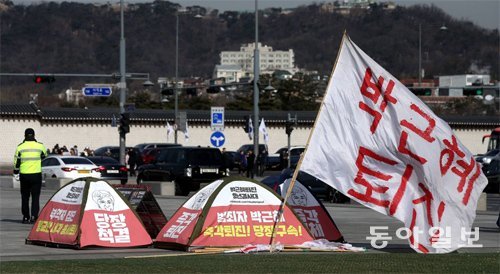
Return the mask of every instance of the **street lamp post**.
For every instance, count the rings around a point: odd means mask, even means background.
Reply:
[[[124,13],[123,9],[124,1],[122,0],[120,2],[121,29],[120,46],[120,99],[119,104],[120,110],[120,114],[125,114],[126,91],[126,74],[125,53],[125,49],[124,26]],[[120,158],[120,164],[125,165],[126,133],[121,131],[119,134]]]
[[[179,128],[178,121],[178,69],[178,57],[179,43],[178,39],[179,25],[179,14],[180,13],[176,12],[176,40],[175,61],[175,76],[174,97],[174,113],[176,128],[174,131],[174,143],[177,144],[178,142],[178,138],[177,129]]]
[[[419,49],[418,58],[418,83],[420,89],[422,82],[422,76],[423,78],[422,71],[422,36],[421,23],[419,23],[419,33],[418,40],[419,38],[418,51]],[[440,28],[439,30],[442,31],[446,31],[448,28],[443,24]]]
[[[254,147],[255,159],[257,159],[259,152],[259,129],[258,131],[259,125],[259,89],[258,85],[260,68],[259,59],[258,36],[258,0],[255,0],[255,38],[254,61],[254,84],[253,82],[254,90],[254,121],[253,119],[254,124],[253,129],[254,127]]]
[[[421,25],[419,22],[419,43],[418,66],[418,83],[419,87],[421,87],[422,75],[422,65],[421,42]]]

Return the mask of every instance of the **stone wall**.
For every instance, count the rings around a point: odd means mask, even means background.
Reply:
[[[13,119],[1,118],[0,123],[1,132],[0,139],[0,165],[12,165],[13,157],[16,146],[24,139],[24,131],[28,126],[36,131],[36,139],[50,149],[56,144],[65,145],[69,148],[76,144],[81,152],[86,146],[94,149],[108,145],[118,145],[119,141],[117,128],[105,123],[57,123],[53,122],[40,124],[37,119]],[[151,142],[175,142],[172,134],[168,139],[165,125],[139,125],[133,124],[126,140],[127,146],[133,146],[140,143]],[[477,128],[479,129],[455,129],[455,133],[461,142],[474,154],[486,152],[486,144],[481,144],[483,135],[491,133],[491,129]],[[210,123],[202,125],[198,124],[194,125],[189,124],[189,141],[186,141],[182,132],[178,133],[178,142],[184,145],[194,145],[207,146],[211,145],[209,138],[211,134]],[[225,128],[226,141],[224,147],[230,151],[236,150],[243,144],[249,144],[254,143],[248,137],[241,126],[230,126]],[[287,145],[287,138],[284,127],[268,127],[270,142],[268,146],[271,153]],[[305,145],[311,128],[297,128],[291,133],[291,145]],[[264,142],[261,134],[260,143]]]

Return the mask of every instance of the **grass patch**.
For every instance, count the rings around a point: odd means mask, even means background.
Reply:
[[[466,254],[423,255],[419,254],[366,254],[340,253],[278,254],[261,253],[252,255],[237,254],[201,255],[149,258],[131,259],[99,259],[77,260],[1,262],[0,273],[142,273],[264,273],[357,273],[362,272],[383,273],[499,273],[500,267],[500,253]]]

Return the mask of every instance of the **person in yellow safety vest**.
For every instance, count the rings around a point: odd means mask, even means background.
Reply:
[[[25,131],[25,140],[17,146],[14,158],[14,169],[13,173],[16,180],[20,181],[20,186],[22,201],[22,210],[23,218],[22,223],[34,223],[38,217],[39,209],[39,199],[41,191],[42,182],[41,163],[42,159],[47,156],[47,150],[43,144],[36,141],[35,136],[35,131],[31,128],[27,128]],[[30,216],[29,203],[30,195],[32,199],[31,210],[31,219]]]

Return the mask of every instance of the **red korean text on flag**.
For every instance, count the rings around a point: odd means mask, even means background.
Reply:
[[[450,252],[466,245],[467,241],[460,234],[469,229],[474,221],[478,197],[488,182],[471,154],[459,141],[448,125],[438,117],[403,85],[355,45],[346,35],[319,114],[300,169],[318,178],[364,205],[384,214],[400,219],[413,232],[409,239],[411,247],[422,253],[441,253]],[[451,231],[451,240],[447,246],[439,245],[442,231]]]

